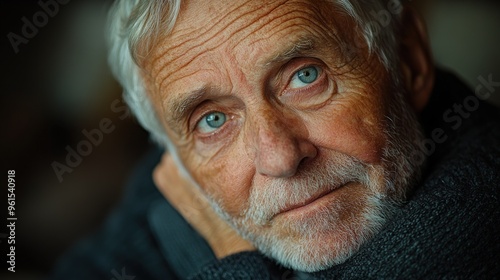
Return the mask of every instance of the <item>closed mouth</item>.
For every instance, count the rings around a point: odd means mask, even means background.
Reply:
[[[288,205],[281,210],[271,218],[271,220],[275,218],[277,216],[284,213],[295,210],[296,209],[301,208],[313,203],[318,200],[325,196],[326,196],[340,188],[348,184],[349,183],[344,183],[346,184],[341,184],[340,186],[332,188],[329,188],[312,196],[304,201],[300,203],[289,205]]]

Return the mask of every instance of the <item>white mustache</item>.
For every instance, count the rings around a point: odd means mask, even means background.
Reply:
[[[299,167],[300,169],[297,174],[289,178],[279,178],[271,179],[268,184],[261,186],[254,186],[250,193],[248,208],[243,212],[244,222],[259,225],[266,225],[277,214],[289,208],[294,205],[302,205],[307,201],[325,192],[331,191],[344,185],[349,182],[357,182],[362,183],[366,186],[370,186],[368,167],[358,160],[350,156],[340,153],[322,162],[317,161],[306,166]]]

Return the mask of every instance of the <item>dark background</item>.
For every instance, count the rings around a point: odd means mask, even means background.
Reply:
[[[130,117],[123,120],[125,109],[121,96],[121,88],[114,80],[107,66],[104,36],[105,15],[111,1],[72,0],[59,8],[26,44],[20,44],[17,55],[6,35],[12,32],[22,36],[23,16],[33,23],[33,15],[42,10],[37,1],[1,1],[2,37],[2,61],[1,128],[2,171],[5,179],[0,202],[3,217],[7,214],[7,170],[16,170],[16,176],[16,274],[8,272],[5,260],[7,252],[7,238],[0,239],[1,266],[0,279],[16,276],[12,279],[38,279],[48,273],[57,257],[77,240],[88,234],[101,224],[106,215],[119,202],[123,185],[138,159],[149,146],[147,133]],[[100,128],[100,122],[107,117],[115,128],[110,134],[104,133],[99,145],[92,145],[92,151],[69,173],[62,174],[62,182],[58,179],[52,165],[55,161],[66,165],[67,147],[77,150],[80,142],[88,140],[81,130],[92,131]],[[0,233],[7,233],[6,220],[2,218]]]
[[[106,11],[111,1],[70,0],[66,5],[59,4],[58,9],[33,35],[26,44],[20,44],[16,53],[7,36],[11,32],[22,36],[23,16],[33,23],[33,15],[43,10],[37,1],[17,1],[0,1],[2,26],[1,95],[1,138],[2,168],[5,180],[0,200],[2,218],[7,214],[7,170],[16,170],[16,274],[8,272],[4,260],[7,253],[7,223],[4,217],[0,223],[0,254],[2,262],[0,279],[39,279],[47,275],[57,258],[77,240],[95,230],[120,199],[123,185],[137,160],[150,146],[147,135],[131,116],[122,120],[125,113],[120,88],[111,75],[106,63],[106,52],[103,36]],[[454,70],[472,87],[479,85],[477,77],[492,75],[494,81],[500,81],[500,5],[494,1],[441,1],[411,1],[427,18],[433,49],[438,63]],[[81,131],[98,129],[101,121],[107,118],[115,128],[111,133],[103,133],[102,140],[68,173],[64,173],[60,182],[52,166],[54,162],[66,165],[67,148],[75,150],[88,138]],[[488,101],[500,105],[500,87]]]

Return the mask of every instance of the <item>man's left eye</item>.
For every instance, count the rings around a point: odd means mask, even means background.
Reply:
[[[290,84],[290,88],[294,88],[292,89],[303,87],[316,81],[319,75],[319,70],[314,66],[309,66],[304,68],[303,68],[296,72],[292,78]]]

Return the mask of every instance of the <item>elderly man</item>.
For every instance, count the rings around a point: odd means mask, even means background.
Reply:
[[[124,87],[127,101],[141,123],[167,152],[160,160],[157,152],[145,160],[129,187],[129,194],[104,229],[62,260],[56,275],[87,278],[136,277],[140,279],[285,279],[490,277],[500,273],[495,260],[500,252],[498,243],[500,146],[499,113],[482,101],[495,84],[491,76],[482,80],[490,83],[472,93],[450,74],[434,70],[424,23],[410,7],[397,1],[332,0],[328,1],[219,1],[215,0],[157,1],[124,1],[116,2],[110,15],[110,61],[116,75]],[[151,173],[162,196],[152,188]]]

